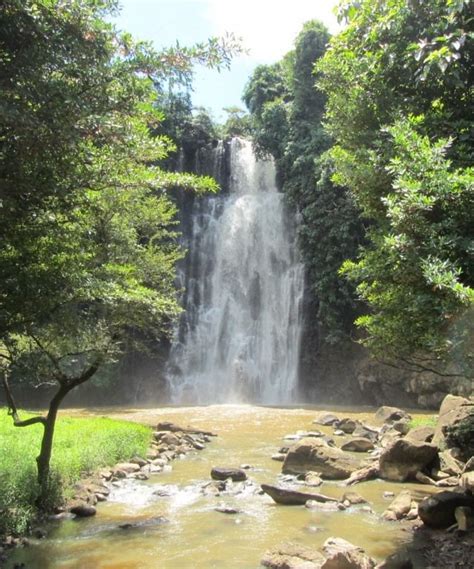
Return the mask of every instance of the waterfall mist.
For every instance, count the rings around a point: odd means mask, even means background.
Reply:
[[[271,160],[256,160],[249,141],[232,139],[230,151],[230,190],[228,194],[196,199],[193,208],[186,268],[181,276],[185,293],[183,299],[184,311],[172,345],[167,374],[171,397],[173,403],[198,403],[247,402],[271,404],[286,404],[295,400],[297,393],[299,350],[302,325],[303,267],[297,258],[293,223],[284,207],[282,194],[277,191],[274,166]],[[222,145],[214,150],[213,162],[220,168]]]

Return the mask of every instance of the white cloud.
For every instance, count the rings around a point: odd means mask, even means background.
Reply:
[[[292,48],[295,37],[299,32],[304,22],[313,19],[319,19],[333,32],[337,30],[337,21],[332,11],[338,0],[208,0],[208,16],[213,28],[213,33],[220,36],[226,32],[232,32],[243,38],[245,47],[250,50],[250,58],[263,62],[273,62],[279,59]]]

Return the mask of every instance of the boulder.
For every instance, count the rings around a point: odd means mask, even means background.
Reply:
[[[461,487],[466,489],[467,490],[474,491],[474,471],[471,471],[463,473],[460,479],[460,485]]]
[[[233,468],[213,467],[211,471],[211,475],[212,479],[217,480],[226,480],[229,478],[234,482],[238,482],[247,480],[247,474],[243,469]]]
[[[357,493],[352,491],[348,491],[343,494],[342,501],[343,503],[347,503],[346,502],[350,505],[363,504],[367,503],[367,500]]]
[[[385,511],[383,514],[383,518],[388,521],[394,521],[399,520],[405,517],[410,512],[412,504],[412,497],[410,491],[406,490],[400,492]]]
[[[437,456],[437,446],[427,443],[416,443],[403,439],[399,439],[394,442],[381,453],[379,460],[380,477],[387,480],[398,481],[402,482],[414,478],[417,472],[424,469]]]
[[[434,528],[446,528],[456,523],[455,510],[460,507],[474,508],[474,496],[456,492],[444,491],[424,499],[418,506],[418,515],[425,525]]]
[[[113,468],[113,473],[116,474],[119,472],[123,472],[127,474],[131,474],[132,473],[137,472],[140,470],[140,466],[138,464],[134,463],[119,463]]]
[[[325,560],[324,556],[314,549],[304,546],[291,543],[287,543],[266,552],[261,561],[261,565],[273,569],[320,569]]]
[[[306,473],[304,479],[305,485],[315,487],[322,486],[323,482],[322,478],[320,477],[320,473],[310,471]]]
[[[323,512],[333,512],[341,510],[345,510],[347,508],[341,503],[333,502],[329,502],[325,503],[310,499],[305,503],[305,507],[311,510],[317,510]]]
[[[403,410],[395,407],[386,406],[382,406],[377,410],[375,414],[375,418],[381,422],[385,423],[398,421],[403,419],[410,420],[411,416]]]
[[[96,508],[90,504],[84,503],[78,503],[70,507],[69,511],[77,517],[83,518],[86,517],[90,517],[96,515]]]
[[[360,468],[360,462],[350,455],[337,448],[330,447],[320,439],[311,438],[307,438],[302,440],[291,448],[285,458],[282,469],[282,472],[286,474],[305,474],[309,471],[316,471],[320,473],[322,478],[331,479],[344,479],[350,476],[352,472]]]
[[[451,395],[447,395],[444,399],[441,405],[433,439],[433,443],[437,444],[442,447],[445,443],[444,434],[444,428],[453,426],[469,415],[472,408],[469,404],[469,400],[462,397]]]
[[[358,437],[367,438],[373,441],[377,441],[380,431],[380,429],[370,426],[364,424],[358,421],[357,420],[357,425],[355,430],[352,432],[353,436]]]
[[[370,439],[364,438],[358,437],[360,438],[355,438],[345,443],[341,446],[341,450],[345,451],[358,452],[366,452],[374,449],[374,445]]]
[[[414,442],[431,442],[433,438],[435,430],[434,427],[426,426],[420,426],[411,429],[406,435],[404,439]]]
[[[451,449],[448,449],[439,453],[440,467],[441,471],[453,476],[457,476],[461,474],[464,468],[464,463],[456,459]]]
[[[308,500],[312,500],[324,503],[325,502],[331,502],[338,503],[337,499],[319,494],[304,492],[263,484],[261,486],[262,491],[270,496],[276,503],[284,505],[304,505]]]
[[[216,434],[211,432],[198,429],[191,427],[185,427],[179,426],[171,422],[162,422],[157,425],[157,431],[181,432],[183,433],[200,435],[211,436],[217,436]]]
[[[313,423],[322,425],[323,426],[331,426],[338,422],[339,421],[338,417],[331,413],[324,412],[324,413],[319,414],[313,421]]]
[[[323,544],[323,549],[328,557],[321,567],[321,569],[373,569],[375,566],[375,561],[366,555],[362,549],[341,538],[330,538]]]
[[[337,423],[337,428],[347,434],[352,434],[356,428],[357,424],[355,420],[348,418],[344,418]]]

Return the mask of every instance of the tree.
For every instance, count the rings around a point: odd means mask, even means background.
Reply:
[[[298,241],[306,268],[306,280],[311,299],[310,317],[312,329],[326,341],[332,343],[340,342],[350,333],[356,311],[354,286],[338,273],[344,260],[354,258],[364,233],[359,211],[343,184],[334,184],[331,179],[334,168],[332,159],[326,153],[332,142],[323,126],[326,96],[315,85],[314,65],[324,54],[330,37],[328,31],[320,22],[310,21],[305,24],[295,40],[294,49],[275,65],[258,67],[246,87],[243,98],[252,114],[255,147],[260,154],[271,154],[275,159],[283,191],[292,207],[299,212]]]
[[[365,342],[374,353],[390,362],[407,362],[410,369],[433,369],[441,373],[444,364],[461,349],[467,358],[471,340],[465,329],[452,339],[450,323],[458,321],[472,303],[473,272],[472,255],[472,161],[473,155],[472,124],[474,108],[473,73],[474,46],[472,29],[473,21],[467,2],[451,0],[364,2],[343,2],[340,15],[349,24],[331,43],[327,53],[318,65],[319,85],[328,97],[326,123],[335,143],[331,153],[336,169],[336,181],[349,189],[370,225],[369,242],[361,252],[358,263],[347,263],[344,272],[357,283],[360,295],[368,302],[370,310],[358,323],[369,333]]]
[[[117,8],[113,0],[76,0],[66,3],[55,0],[5,0],[0,11],[0,77],[2,91],[0,141],[1,218],[0,223],[0,358],[7,403],[16,426],[43,424],[44,432],[38,461],[39,505],[45,505],[50,477],[50,462],[55,423],[59,406],[70,391],[93,377],[97,370],[132,343],[144,348],[161,337],[178,311],[174,288],[175,262],[181,256],[173,229],[175,211],[166,190],[177,186],[207,191],[217,189],[214,180],[164,172],[157,166],[174,146],[163,136],[150,136],[163,117],[155,107],[156,85],[170,78],[185,84],[190,81],[195,61],[214,67],[225,66],[240,48],[232,36],[185,49],[178,46],[157,53],[147,44],[134,42],[128,34],[120,34],[104,19]],[[8,381],[20,376],[57,386],[46,415],[21,421]]]
[[[245,137],[251,135],[251,123],[249,114],[244,110],[236,106],[233,106],[222,109],[227,113],[227,118],[222,128],[222,133],[224,137]]]

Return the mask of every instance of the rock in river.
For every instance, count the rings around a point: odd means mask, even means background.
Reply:
[[[324,503],[329,502],[338,503],[337,499],[319,494],[298,491],[264,484],[261,485],[262,490],[272,498],[277,503],[285,505],[304,505],[308,500],[312,500]]]
[[[286,543],[265,553],[261,561],[262,566],[272,569],[320,569],[321,565],[325,562],[324,556],[316,550],[299,544]]]
[[[233,482],[238,482],[247,480],[247,474],[243,469],[233,468],[214,467],[211,471],[211,477],[215,480],[227,480],[229,477]]]
[[[380,477],[384,479],[401,482],[415,478],[417,472],[422,470],[434,459],[437,454],[437,446],[427,443],[413,442],[403,439],[399,439],[394,442],[384,450],[379,459]]]
[[[329,479],[344,479],[350,476],[352,472],[359,469],[362,464],[352,456],[337,448],[329,447],[322,439],[306,438],[297,443],[289,450],[282,467],[282,472],[286,474],[305,474],[309,471],[316,471],[320,473],[322,478]]]

